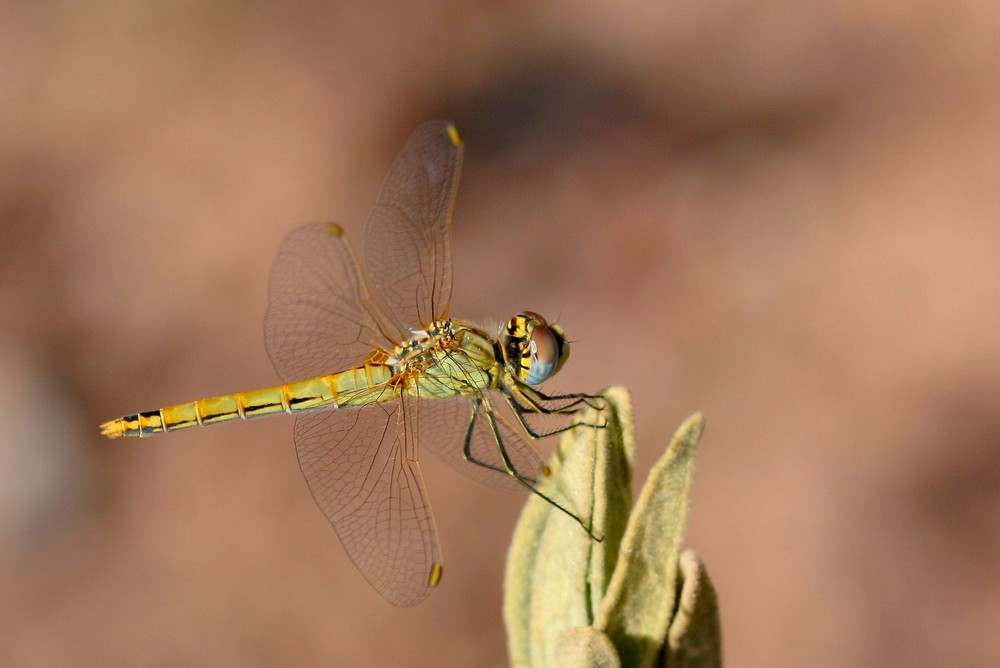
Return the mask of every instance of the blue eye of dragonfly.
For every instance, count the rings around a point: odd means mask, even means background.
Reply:
[[[548,379],[561,369],[569,355],[569,345],[562,330],[558,325],[547,323],[543,317],[533,312],[522,312],[510,319],[501,335],[504,342],[504,353],[507,364],[519,379],[530,385],[538,385]]]

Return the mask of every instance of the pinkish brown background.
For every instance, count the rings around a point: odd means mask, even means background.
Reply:
[[[726,659],[729,666],[1000,666],[1000,10],[994,2],[709,1],[700,3],[417,3],[407,6],[241,3],[4,3],[0,8],[0,597],[0,666],[225,666],[328,665],[499,666],[507,661],[500,613],[502,558],[523,497],[499,495],[431,462],[425,465],[447,562],[443,585],[423,605],[404,611],[385,604],[355,571],[300,478],[287,418],[236,424],[140,442],[104,441],[95,426],[121,414],[276,382],[261,339],[269,266],[285,233],[305,221],[336,219],[356,238],[394,153],[420,121],[442,116],[456,121],[468,146],[454,225],[455,315],[497,321],[524,307],[559,318],[574,341],[573,358],[550,389],[591,390],[622,383],[636,396],[641,481],[679,421],[698,408],[708,415],[687,542],[704,556],[721,596]]]

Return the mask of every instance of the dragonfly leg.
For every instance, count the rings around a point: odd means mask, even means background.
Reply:
[[[511,387],[512,392],[504,392],[505,397],[526,432],[533,438],[542,438],[567,431],[576,427],[604,428],[607,422],[602,415],[600,424],[579,422],[545,432],[537,432],[525,419],[525,414],[558,415],[566,415],[578,412],[585,405],[602,412],[606,405],[604,398],[598,395],[575,394],[559,395],[546,395],[526,385],[516,384]],[[556,402],[570,400],[569,404],[554,407],[546,406],[544,402]]]
[[[540,439],[565,432],[578,427],[593,427],[600,428],[605,425],[593,425],[585,423],[572,423],[546,431],[541,431],[537,430],[529,423],[525,417],[526,414],[539,414],[542,412],[533,410],[529,407],[523,406],[511,396],[505,395],[505,399],[511,407],[517,420],[528,436],[534,439]],[[551,412],[549,414],[555,414]]]
[[[478,459],[473,455],[471,446],[478,418],[482,400],[477,400],[473,405],[470,419],[465,438],[463,448],[463,456],[465,460],[477,466],[502,473],[512,475],[510,470],[504,467],[499,467],[484,461]],[[500,452],[504,455],[504,448],[500,444]],[[502,458],[506,461],[506,455]]]
[[[600,395],[592,395],[581,393],[559,394],[548,395],[533,387],[524,383],[515,383],[518,393],[530,407],[531,412],[546,414],[555,413],[559,414],[576,412],[585,406],[598,410],[603,410],[606,404],[604,397]],[[545,403],[556,404],[556,406],[546,406]]]
[[[504,466],[502,470],[531,492],[537,495],[578,523],[591,539],[600,542],[604,537],[595,535],[592,529],[577,515],[537,488],[533,480],[521,474],[517,471],[504,446],[499,427],[492,412],[486,411],[486,417],[492,434],[496,443]],[[475,427],[475,423],[479,416],[482,403],[481,399],[474,402],[473,413],[467,433],[463,452],[466,459],[472,463],[493,470],[501,471],[501,469],[485,462],[475,459],[471,452],[471,442]]]

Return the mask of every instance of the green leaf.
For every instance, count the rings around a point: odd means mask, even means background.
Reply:
[[[674,589],[676,584],[679,553],[687,518],[694,472],[695,451],[704,427],[702,414],[694,414],[679,428],[665,454],[653,468],[631,518],[621,545],[621,554],[594,626],[608,635],[617,649],[623,665],[634,666],[652,666],[665,641],[676,599]]]
[[[576,418],[579,425],[565,435],[551,465],[551,476],[539,487],[554,503],[535,495],[529,500],[519,522],[507,563],[504,610],[511,661],[514,666],[651,666],[661,655],[665,666],[688,668],[720,665],[718,609],[713,589],[695,553],[679,556],[690,503],[696,448],[705,424],[700,413],[689,418],[675,434],[665,454],[653,468],[634,510],[629,516],[631,473],[634,461],[632,409],[628,392],[619,387],[606,391],[607,407],[583,410]],[[605,537],[600,542],[590,534]]]
[[[668,668],[718,668],[722,666],[721,651],[721,629],[717,595],[701,559],[693,550],[685,550],[680,557],[678,574],[681,581],[680,601],[668,633],[666,650],[664,654],[664,665]]]
[[[515,666],[552,666],[559,655],[556,649],[560,634],[569,628],[592,625],[612,574],[631,506],[631,475],[634,457],[632,410],[629,395],[623,388],[610,388],[604,395],[608,405],[602,410],[587,408],[576,416],[579,425],[565,434],[550,467],[552,473],[539,488],[575,515],[602,541],[595,541],[577,521],[536,494],[531,496],[520,518],[508,556],[505,584],[504,614],[511,662]]]
[[[556,658],[554,665],[558,668],[619,668],[621,664],[614,647],[609,638],[601,632],[590,627],[578,627],[565,630],[558,637],[554,653]]]

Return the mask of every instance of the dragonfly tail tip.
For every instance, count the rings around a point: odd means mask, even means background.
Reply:
[[[123,436],[124,433],[119,420],[115,420],[107,422],[100,425],[101,435],[114,439]]]

